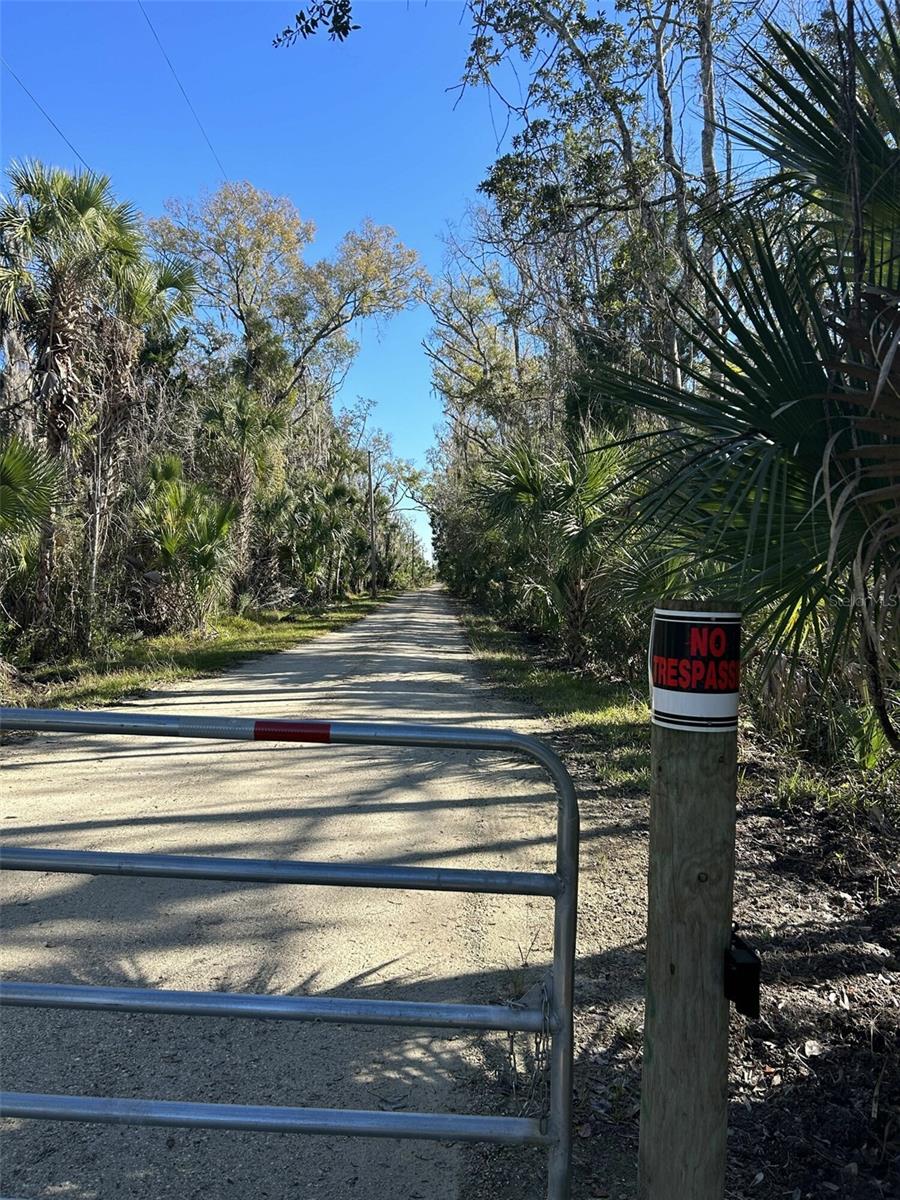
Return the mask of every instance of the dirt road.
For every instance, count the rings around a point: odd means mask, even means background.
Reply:
[[[45,735],[5,749],[2,841],[49,847],[553,870],[552,798],[540,770],[518,761],[468,753]],[[507,1000],[526,987],[550,957],[548,900],[188,881],[3,873],[3,971],[9,977],[42,981],[476,1002]],[[231,1102],[468,1111],[477,1103],[476,1064],[500,1060],[502,1039],[390,1029],[163,1016],[5,1010],[3,1084],[12,1090]],[[169,1197],[454,1200],[464,1188],[467,1149],[439,1144],[222,1132],[5,1122],[2,1195],[29,1198]],[[400,597],[356,625],[289,652],[255,661],[224,677],[185,684],[127,706],[141,711],[426,721],[528,728],[528,719],[480,687],[451,605],[438,591]]]

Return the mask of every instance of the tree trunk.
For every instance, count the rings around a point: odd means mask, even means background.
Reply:
[[[719,205],[720,199],[719,176],[716,160],[716,137],[717,133],[714,64],[714,55],[712,39],[713,11],[712,0],[701,0],[697,18],[700,87],[702,101],[701,158],[704,183],[704,207],[707,215]],[[700,262],[703,269],[711,278],[715,272],[715,258],[716,240],[713,233],[714,225],[706,219],[702,224],[700,252]],[[706,318],[715,328],[719,328],[720,318],[715,306],[711,302],[707,304]]]
[[[583,576],[578,574],[567,590],[567,625],[566,632],[567,654],[571,666],[580,669],[585,666],[587,659],[586,630],[587,626],[587,588]]]
[[[235,569],[232,585],[232,608],[236,611],[242,594],[251,590],[250,570],[253,523],[253,494],[255,481],[252,461],[247,454],[242,454],[238,461],[234,487],[234,500],[238,507],[235,535]]]
[[[691,275],[694,270],[694,256],[689,234],[687,200],[683,165],[679,162],[675,147],[674,134],[674,123],[669,82],[667,76],[667,52],[664,41],[672,10],[672,0],[667,1],[660,16],[655,19],[649,5],[647,11],[647,19],[651,29],[654,51],[654,75],[662,116],[662,142],[663,158],[667,166],[674,194],[677,238],[686,274]]]
[[[41,527],[35,583],[35,606],[34,623],[36,631],[33,654],[37,658],[45,656],[52,646],[51,611],[51,584],[55,568],[55,536],[56,524],[54,511],[51,509]]]

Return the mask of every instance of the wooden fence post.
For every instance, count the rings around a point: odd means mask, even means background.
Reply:
[[[728,1004],[724,992],[724,960],[732,929],[737,772],[737,700],[740,646],[740,616],[731,606],[670,600],[661,603],[655,611],[650,660],[652,700],[650,846],[646,997],[639,1155],[639,1200],[722,1200],[724,1193],[727,1126]]]

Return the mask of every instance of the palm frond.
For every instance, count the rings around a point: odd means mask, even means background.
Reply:
[[[58,469],[40,448],[28,444],[15,436],[0,446],[0,533],[11,537],[40,528],[59,496],[61,479]]]

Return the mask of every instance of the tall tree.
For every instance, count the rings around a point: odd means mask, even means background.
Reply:
[[[139,225],[133,209],[114,200],[109,179],[86,172],[70,173],[38,163],[13,164],[8,172],[12,190],[0,208],[0,298],[4,327],[15,326],[30,354],[28,397],[38,421],[48,456],[70,473],[72,468],[72,434],[79,421],[93,417],[84,411],[88,393],[83,384],[92,350],[91,334],[96,313],[114,302],[140,253]],[[36,590],[36,621],[49,637],[50,590],[55,558],[56,522],[52,507],[45,518],[41,539]]]
[[[240,595],[252,591],[253,583],[249,576],[254,508],[261,474],[269,462],[271,453],[284,438],[287,430],[287,415],[283,407],[270,407],[240,382],[233,382],[226,391],[217,396],[202,415],[203,424],[213,443],[213,453],[224,459],[225,493],[235,513],[235,554],[233,584],[233,597],[236,602]]]
[[[402,245],[391,230],[366,221],[360,230],[346,234],[334,258],[308,264],[303,257],[315,234],[313,222],[303,220],[290,200],[268,194],[247,183],[227,183],[198,202],[168,201],[166,216],[150,222],[151,238],[158,251],[188,257],[195,265],[202,297],[218,328],[235,336],[244,370],[243,382],[258,391],[273,407],[286,401],[306,407],[332,392],[328,385],[342,374],[355,348],[346,335],[358,320],[386,318],[408,307],[425,281],[415,253]],[[274,338],[284,347],[274,372],[265,370],[271,359]]]

